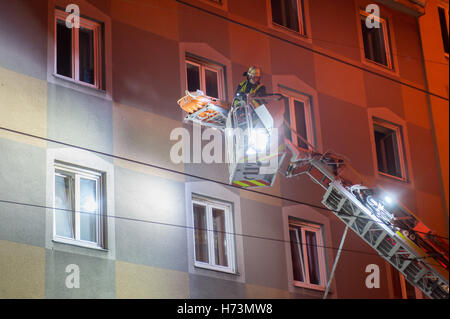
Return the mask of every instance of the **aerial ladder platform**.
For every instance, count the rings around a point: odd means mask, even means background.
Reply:
[[[412,231],[390,224],[393,217],[385,208],[380,205],[375,209],[362,202],[352,190],[367,189],[359,185],[352,185],[337,176],[334,165],[344,165],[341,159],[331,159],[321,154],[312,157],[309,152],[303,153],[288,141],[285,142],[294,154],[291,159],[286,174],[288,178],[304,174],[308,176],[316,183],[321,186],[324,192],[322,204],[352,230],[383,258],[399,271],[410,284],[418,288],[428,297],[434,299],[442,299],[449,298],[448,267],[448,247],[442,246],[434,248],[429,245],[425,248],[421,247],[411,239],[406,236],[406,231],[412,238]],[[413,218],[417,223],[421,223],[417,219],[404,213],[404,217]],[[295,172],[295,170],[300,168],[300,172]],[[447,249],[447,256],[445,256],[445,249]],[[416,232],[415,236],[420,236]]]
[[[242,187],[253,187],[272,186],[278,172],[289,178],[302,175],[306,175],[323,189],[322,204],[344,223],[348,229],[352,230],[384,259],[400,272],[409,283],[422,291],[424,295],[432,299],[449,299],[449,254],[448,239],[443,240],[424,225],[415,215],[400,204],[391,207],[383,201],[380,189],[372,189],[352,182],[343,177],[342,171],[350,166],[347,160],[341,156],[328,152],[324,154],[316,152],[311,145],[306,149],[299,148],[286,139],[282,140],[282,147],[272,147],[279,142],[271,136],[273,129],[273,121],[264,104],[255,109],[249,96],[244,97],[238,107],[232,106],[224,101],[205,96],[202,91],[186,92],[186,96],[177,102],[187,114],[184,120],[198,123],[204,126],[216,128],[224,132],[229,163],[230,185]],[[263,148],[251,141],[261,134],[267,134]],[[237,136],[228,132],[238,128],[244,130],[246,134]],[[278,98],[279,94],[268,94],[266,98],[258,96],[258,100]],[[281,168],[287,153],[291,154],[287,167]],[[288,126],[292,133],[303,139],[297,132]]]

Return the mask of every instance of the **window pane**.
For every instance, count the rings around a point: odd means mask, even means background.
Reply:
[[[307,248],[308,258],[308,265],[309,271],[310,283],[320,285],[320,272],[318,256],[318,250],[316,237],[316,233],[307,231],[305,231],[305,236]]]
[[[290,112],[289,99],[290,98],[285,97],[283,98],[285,106],[284,107],[284,120],[291,126]],[[292,133],[290,129],[285,125],[283,125],[285,128],[285,138],[289,139],[287,140],[292,140]]]
[[[271,0],[272,16],[272,21],[277,24],[284,26],[297,32],[299,32],[299,22],[298,15],[297,0]]]
[[[294,106],[296,125],[296,130],[299,136],[300,135],[304,140],[308,140],[307,129],[306,122],[305,107],[304,103],[300,102],[301,101],[294,100]],[[306,149],[308,148],[308,144],[298,137],[297,136],[298,146]]]
[[[86,28],[80,27],[79,30],[79,64],[80,80],[87,83],[94,84],[95,83],[94,64],[95,59],[94,46],[94,31]]]
[[[191,63],[186,63],[187,69],[187,79],[188,91],[195,91],[199,89],[200,89],[200,70],[198,66],[190,64]]]
[[[441,31],[443,42],[444,48],[444,52],[448,54],[449,52],[449,31],[448,21],[447,19],[449,13],[448,12],[446,13],[444,8],[440,7],[438,7],[439,19],[440,21]],[[447,17],[446,16],[447,13]]]
[[[378,168],[380,172],[386,173],[393,176],[402,177],[400,162],[398,151],[398,145],[397,141],[396,132],[388,128],[374,124],[374,132],[376,147]]]
[[[80,239],[85,241],[96,242],[97,234],[96,228],[97,224],[97,214],[99,213],[97,199],[97,191],[96,182],[97,181],[83,178],[80,178]]]
[[[290,229],[289,233],[290,235],[291,256],[292,258],[293,274],[294,280],[304,282],[304,269],[303,256],[301,238],[295,229]]]
[[[208,249],[207,233],[206,228],[207,230],[206,215],[206,208],[200,205],[194,204],[193,206],[194,216],[195,238],[195,256],[197,261],[208,263],[209,262]]]
[[[65,210],[73,210],[72,190],[73,188],[73,179],[69,176],[63,176],[55,175],[55,208],[64,209],[62,210],[55,210],[55,221],[56,235],[69,238],[73,238],[74,220],[74,212]]]
[[[380,23],[380,28],[367,28],[366,23],[366,16],[362,15],[361,18],[361,24],[363,36],[365,56],[366,58],[376,62],[387,66],[387,56],[385,44],[384,33],[385,23]]]
[[[205,77],[206,95],[217,98],[219,98],[218,93],[218,73],[214,71],[206,69],[205,70]]]
[[[223,210],[212,208],[213,220],[214,239],[215,259],[215,265],[228,266],[227,249],[227,244],[225,230],[226,232],[225,225],[225,213]]]
[[[56,60],[57,64],[57,68],[56,73],[68,77],[72,77],[72,29],[66,27],[65,22],[57,19],[57,36],[56,53],[57,55]]]

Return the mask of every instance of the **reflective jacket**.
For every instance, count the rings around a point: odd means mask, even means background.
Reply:
[[[250,94],[256,96],[262,96],[266,94],[266,89],[264,85],[260,84],[256,85],[252,85],[248,80],[243,80],[245,81],[240,82],[237,88],[235,95],[238,93]],[[252,100],[253,105],[257,108],[260,104],[264,104],[260,101],[256,100]],[[235,105],[239,100],[237,99],[236,98],[233,104]]]

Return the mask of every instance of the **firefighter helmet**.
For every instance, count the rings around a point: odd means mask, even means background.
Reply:
[[[251,65],[246,73],[247,76],[258,77],[262,76],[261,75],[261,69],[258,67],[252,66]]]

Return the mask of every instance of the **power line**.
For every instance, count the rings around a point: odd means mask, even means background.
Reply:
[[[178,228],[196,230],[219,233],[228,235],[244,237],[261,240],[265,240],[283,243],[294,243],[312,247],[336,250],[340,249],[339,248],[328,246],[295,241],[247,234],[214,230],[199,227],[175,224],[171,223],[161,222],[128,217],[103,214],[86,211],[80,211],[68,209],[52,207],[50,206],[35,204],[0,199],[0,203],[3,203],[44,209],[48,209],[54,211],[62,211],[74,213],[87,214],[90,216],[97,216],[135,222],[141,222],[145,223]],[[388,255],[357,250],[340,248],[343,251],[375,256],[392,257]],[[428,254],[424,257],[417,257],[411,258],[402,256],[401,258],[405,260],[418,260],[430,258],[434,257]],[[431,263],[428,262],[427,264],[441,267],[446,269],[443,265]]]
[[[207,181],[228,187],[254,193],[260,195],[274,198],[319,209],[328,211],[348,217],[354,217],[358,219],[363,219],[371,221],[381,225],[386,225],[382,222],[377,222],[372,219],[352,214],[344,214],[340,212],[332,210],[323,206],[313,204],[292,199],[281,196],[265,193],[250,189],[228,184],[227,183],[204,177],[179,171],[172,169],[128,158],[111,154],[80,146],[64,142],[27,133],[3,127],[0,127],[0,129],[6,131],[46,141],[82,150],[130,162],[137,164],[154,168],[161,170],[202,180]],[[447,240],[449,238],[438,235],[433,235],[431,236],[442,238]],[[427,234],[419,231],[417,233]]]
[[[363,49],[362,47],[343,43],[342,42],[332,41],[328,39],[324,39],[316,37],[311,37],[306,35],[302,35],[298,34],[299,37],[315,41],[327,42],[333,44],[335,44],[341,46],[353,48],[361,50]],[[167,8],[149,3],[144,3],[136,1],[130,0],[120,0],[120,1],[138,5],[145,6],[157,9],[169,11],[168,8]],[[405,55],[391,52],[392,55],[400,57],[404,57],[410,59],[418,60],[422,61],[422,57],[418,57],[409,55]],[[449,65],[449,63],[439,61],[431,59],[423,59],[425,61],[432,63],[439,64],[447,66]],[[183,4],[185,4],[185,3],[178,1],[179,2]]]
[[[312,48],[303,45],[270,33],[244,23],[235,20],[221,15],[199,7],[195,5],[185,2],[181,0],[174,0],[179,3],[196,9],[232,23],[236,24],[257,32],[276,39],[290,44],[314,53],[328,58],[341,63],[358,69],[372,74],[377,76],[411,88],[446,101],[449,101],[449,99],[445,97],[440,95],[415,86],[379,73],[370,70],[365,68],[343,60]]]

